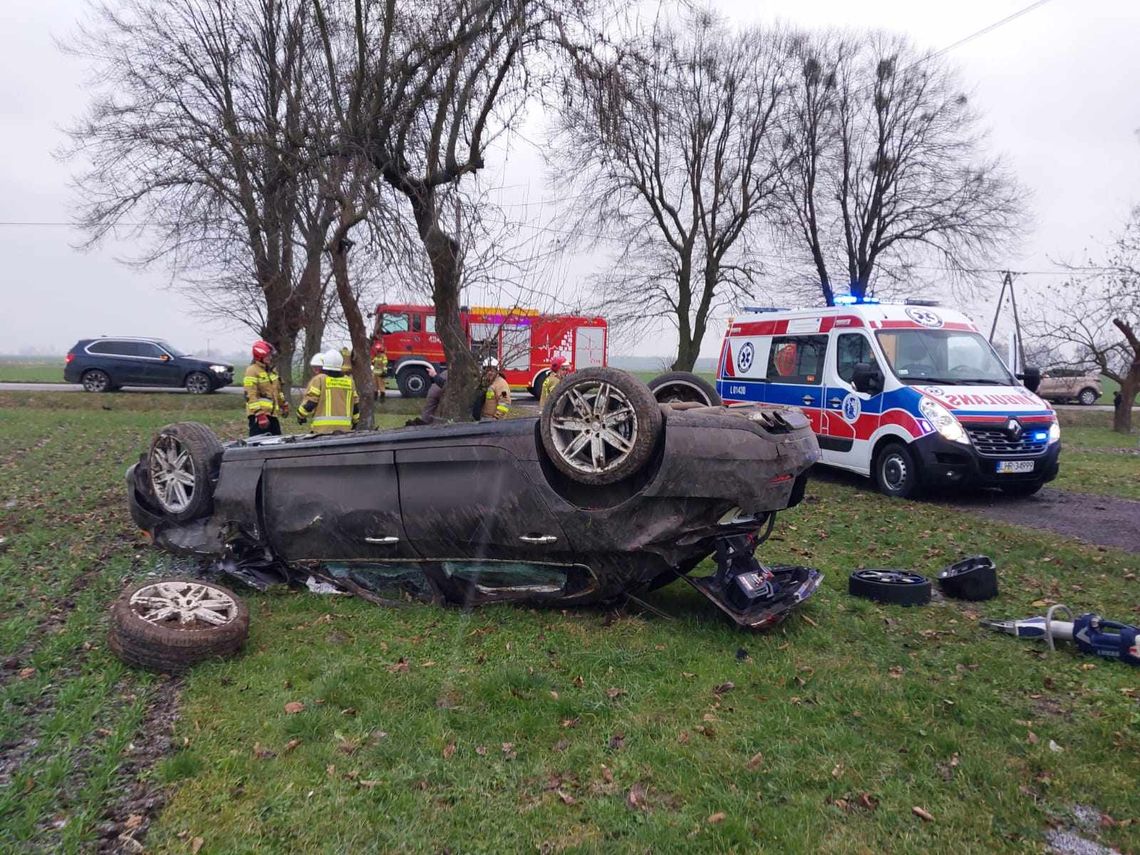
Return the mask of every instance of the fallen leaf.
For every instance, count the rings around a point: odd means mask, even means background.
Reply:
[[[191,840],[190,849],[191,855],[196,855],[202,848],[204,844],[204,838],[200,837],[195,837]]]
[[[259,743],[255,741],[253,752],[256,758],[264,760],[272,758],[276,756],[276,753],[270,749],[263,746]]]
[[[1048,744],[1050,751],[1057,753],[1062,753],[1064,750],[1064,748],[1051,739]]]
[[[685,672],[681,672],[681,675],[686,678],[693,678],[697,675],[695,673]]]
[[[302,742],[302,740],[298,738],[295,738],[288,741],[284,747],[283,751],[287,753],[292,751],[299,746]]]
[[[344,739],[338,743],[338,750],[342,753],[350,755],[355,753],[359,749],[360,745],[356,740]]]
[[[559,789],[556,792],[562,802],[567,805],[573,805],[576,803],[576,799],[563,790]]]
[[[476,747],[475,751],[477,755],[481,756],[485,756],[487,753],[487,748],[481,745]]]
[[[722,822],[727,818],[727,814],[723,811],[719,811],[714,813],[707,818],[707,822],[710,824],[718,824]]]
[[[877,809],[879,803],[877,799],[872,796],[868,793],[865,792],[860,795],[858,800],[860,805],[868,811],[873,811]]]
[[[580,722],[580,718],[575,717],[568,719],[563,719],[561,722],[561,727],[565,729],[573,728],[577,726]]]
[[[565,739],[561,739],[554,745],[552,750],[558,753],[564,752],[570,745],[569,740]]]
[[[509,759],[514,759],[517,755],[514,749],[513,743],[509,742],[505,742],[501,744],[502,753]]]
[[[609,750],[614,751],[620,750],[624,744],[624,735],[620,733],[613,734],[608,742],[608,746]]]
[[[714,688],[713,692],[719,696],[735,689],[735,684],[729,680],[720,684]]]
[[[606,693],[608,698],[612,700],[616,699],[621,696],[625,694],[625,690],[615,687],[610,687]]]
[[[306,707],[303,702],[295,701],[284,704],[284,711],[288,714],[296,714],[304,711]]]
[[[1032,745],[1036,745],[1039,741],[1039,737],[1032,731],[1028,731],[1027,741]]]
[[[377,780],[362,780],[357,781],[358,786],[368,789],[374,788],[380,785],[381,782]]]
[[[681,744],[688,744],[690,741],[690,736],[688,731],[681,731],[678,736],[678,742]]]
[[[553,700],[558,700],[559,698],[559,694],[557,691],[551,690],[550,695]]]
[[[392,673],[401,673],[408,672],[409,666],[406,658],[402,657],[395,663],[388,666],[388,671]]]
[[[357,710],[354,708],[347,708],[341,710],[341,714],[349,717],[353,717],[357,715]]]
[[[834,767],[831,773],[831,777],[838,779],[842,774],[844,770],[844,767],[842,763],[837,763]]]
[[[747,767],[750,771],[754,771],[759,768],[763,763],[763,755],[761,752],[757,752],[748,760]]]
[[[583,687],[584,683],[584,679],[581,675],[577,675],[573,681],[574,685],[579,688]]]
[[[921,807],[917,806],[912,806],[912,813],[919,817],[924,821],[929,822],[933,822],[934,818],[930,813]]]
[[[644,809],[645,807],[647,792],[645,785],[636,782],[633,786],[627,796],[627,806],[633,809]]]
[[[35,667],[26,667],[19,670],[18,675],[20,679],[26,679],[30,678],[35,675],[36,671]]]
[[[889,676],[893,678],[898,679],[902,677],[904,672],[902,666],[891,666],[888,672]]]
[[[612,771],[606,766],[602,764],[601,769],[603,778],[606,783],[614,783],[614,777]]]
[[[124,827],[129,830],[133,830],[138,828],[143,824],[144,818],[142,815],[137,814],[133,814],[128,817],[124,823]]]
[[[450,759],[454,754],[456,750],[456,744],[453,742],[449,742],[442,751],[442,755],[444,759]]]
[[[1094,670],[1096,667],[1096,665],[1092,663],[1084,663],[1080,665],[1080,669],[1086,671]]]

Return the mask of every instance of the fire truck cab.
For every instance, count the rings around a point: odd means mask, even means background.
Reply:
[[[604,318],[569,315],[544,315],[534,309],[490,307],[461,307],[460,318],[469,345],[481,359],[491,355],[499,360],[501,372],[512,388],[526,390],[537,398],[554,356],[565,356],[575,369],[607,365],[608,328]],[[389,359],[389,374],[395,377],[402,396],[422,397],[430,386],[428,367],[446,368],[446,359],[441,341],[437,333],[434,307],[427,305],[399,304],[381,304],[376,308],[374,333],[382,336]]]
[[[1057,476],[1061,433],[1054,411],[1010,372],[988,342],[965,315],[924,301],[902,305],[856,304],[803,310],[749,309],[730,323],[718,363],[717,390],[726,403],[761,402],[799,407],[809,419],[821,447],[823,463],[872,477],[881,493],[904,498],[924,487],[961,485],[996,486],[1011,494],[1029,495]]]

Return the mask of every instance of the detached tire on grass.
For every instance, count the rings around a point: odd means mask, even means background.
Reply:
[[[182,578],[164,578],[132,586],[112,605],[108,640],[111,650],[126,664],[149,671],[178,674],[203,661],[231,657],[239,651],[248,636],[249,614],[246,605],[228,589],[215,584]]]
[[[928,604],[931,598],[931,582],[920,574],[899,570],[872,569],[857,571],[849,576],[849,594],[879,602],[909,606]]]

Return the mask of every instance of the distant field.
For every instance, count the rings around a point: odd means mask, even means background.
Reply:
[[[0,382],[27,382],[32,383],[63,382],[64,356],[58,357],[32,358],[8,357],[0,357]]]

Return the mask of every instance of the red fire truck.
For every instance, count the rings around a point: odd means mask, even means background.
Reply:
[[[545,315],[533,309],[488,307],[462,307],[460,317],[469,344],[479,357],[493,356],[499,359],[501,372],[512,388],[528,390],[536,399],[554,356],[565,356],[575,369],[607,365],[607,324],[604,318],[567,315]],[[382,334],[389,361],[389,373],[395,377],[402,396],[424,397],[429,385],[428,366],[443,367],[446,361],[442,344],[436,330],[434,306],[380,303],[375,312],[375,331]]]

